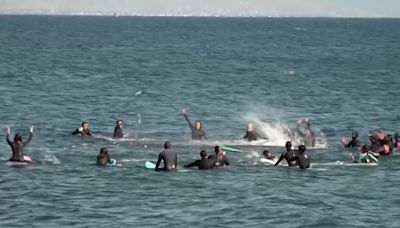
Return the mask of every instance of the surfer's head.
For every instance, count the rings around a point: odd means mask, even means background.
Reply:
[[[254,129],[253,123],[251,122],[250,121],[247,125],[247,130],[248,132],[252,132]]]
[[[122,128],[123,126],[123,121],[121,120],[117,120],[116,125]]]
[[[85,122],[82,122],[81,126],[84,130],[88,129],[88,124],[85,120]]]
[[[220,146],[215,146],[214,151],[216,152],[214,153],[218,155],[221,151]]]
[[[266,159],[270,159],[274,157],[273,156],[271,152],[267,150],[265,150],[263,151],[263,155]]]
[[[172,145],[171,144],[169,141],[166,141],[164,144],[164,149],[170,149]]]
[[[352,138],[354,139],[358,138],[359,133],[357,132],[359,131],[353,131],[352,134]]]
[[[201,150],[200,155],[202,159],[206,159],[208,156],[207,151],[205,150]]]
[[[100,155],[108,155],[108,149],[105,147],[104,147],[100,149]]]
[[[21,142],[22,144],[22,135],[20,133],[16,133],[14,138],[14,142]]]
[[[286,149],[289,150],[291,149],[292,145],[293,144],[289,141],[287,141],[285,145]]]
[[[299,153],[303,154],[301,153],[304,153],[306,150],[306,146],[305,145],[301,145],[298,147]]]
[[[197,129],[197,130],[202,128],[202,126],[201,121],[197,120],[196,122],[195,120],[195,129]]]

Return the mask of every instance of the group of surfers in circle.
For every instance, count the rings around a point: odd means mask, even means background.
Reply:
[[[358,148],[360,152],[355,155],[351,153],[349,156],[352,161],[356,163],[377,163],[380,156],[392,156],[394,148],[400,148],[400,136],[397,132],[394,136],[387,134],[382,130],[376,130],[367,136],[371,144],[360,145],[359,134],[356,130],[352,134],[351,141],[348,142],[344,136],[341,141],[345,148]],[[294,150],[291,141],[287,141],[285,145],[286,151],[283,152],[279,158],[275,156],[268,150],[263,150],[263,156],[259,161],[269,163],[277,166],[284,158],[289,166],[297,166],[302,169],[306,169],[310,167],[311,160],[309,155],[305,153],[306,151],[306,146],[315,146],[315,135],[311,128],[308,118],[298,120],[298,124],[304,124],[304,144],[299,145],[297,150]],[[11,130],[7,126],[6,133],[6,139],[12,150],[12,157],[8,160],[13,164],[28,164],[32,162],[31,158],[24,154],[24,148],[32,141],[34,127],[30,127],[30,132],[28,140],[24,142],[20,133],[16,133],[12,142],[10,139]],[[229,166],[230,162],[222,146],[215,146],[214,150],[215,154],[209,155],[206,150],[201,150],[200,155],[200,159],[184,166],[185,167],[192,167],[196,166],[200,169],[213,169],[214,167]],[[168,171],[177,169],[177,153],[173,148],[171,143],[168,141],[164,143],[164,150],[159,154],[157,162],[154,168],[157,171]],[[208,139],[202,127],[202,123],[198,120],[193,125],[188,117],[187,111],[183,108],[182,113],[186,120],[191,130],[192,140],[199,140]],[[97,165],[102,166],[117,165],[116,160],[110,158],[107,148],[102,147],[97,158]],[[89,128],[88,122],[83,122],[79,128],[72,132],[73,135],[91,136],[93,133]],[[252,123],[248,123],[246,133],[243,139],[250,141],[256,141],[259,136],[256,132]],[[117,120],[113,135],[113,138],[119,139],[124,137],[125,133],[122,120]],[[161,168],[161,162],[165,163]],[[292,133],[288,132],[289,137]]]

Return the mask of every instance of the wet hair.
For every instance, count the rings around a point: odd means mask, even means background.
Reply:
[[[85,121],[81,123],[82,128],[85,124],[87,124],[89,123]]]
[[[394,141],[393,140],[393,138],[391,134],[388,134],[387,137],[390,142]]]
[[[285,145],[285,146],[287,150],[291,149],[292,145],[293,144],[289,141],[287,141]]]
[[[108,149],[105,147],[104,147],[100,149],[100,154],[103,154],[108,155]]]
[[[205,150],[201,150],[200,155],[202,159],[204,159],[208,157],[207,151]]]
[[[306,150],[306,146],[304,145],[300,145],[298,148],[298,149],[300,153],[304,153]]]
[[[267,150],[264,150],[263,153],[264,157],[265,156],[269,153],[271,153]]]
[[[203,128],[202,127],[202,124],[200,120],[196,120],[195,122],[195,126],[196,128],[196,124],[199,123],[200,124],[200,128],[199,129]]]
[[[166,141],[164,144],[164,149],[168,149],[171,148],[172,145],[171,144],[169,141]]]
[[[394,140],[397,141],[400,139],[400,137],[399,133],[395,133],[394,136]]]
[[[116,125],[120,124],[119,123],[120,121],[122,125],[123,121],[120,119],[119,118],[116,122]]]
[[[14,138],[14,142],[18,142],[18,141],[22,143],[22,135],[20,133],[16,133]]]
[[[214,150],[217,155],[220,151],[220,147],[219,146],[215,146]]]

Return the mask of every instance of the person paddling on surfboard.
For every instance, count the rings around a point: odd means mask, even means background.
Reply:
[[[202,127],[202,123],[199,120],[195,121],[194,126],[193,126],[188,117],[187,111],[186,109],[182,109],[182,113],[184,116],[191,130],[192,138],[192,140],[196,140],[207,139],[206,135]]]
[[[257,139],[257,135],[254,129],[253,123],[249,122],[247,125],[247,130],[245,136],[244,135],[243,139],[247,139],[249,142],[254,141],[258,140]]]
[[[122,138],[124,137],[124,133],[125,133],[123,129],[123,121],[121,120],[117,120],[113,135],[113,138]]]
[[[263,153],[264,158],[269,160],[274,161],[276,160],[276,158],[270,151],[266,150],[264,150]]]
[[[299,166],[299,168],[304,169],[310,168],[310,164],[311,160],[309,156],[305,153],[306,149],[306,146],[304,145],[300,145],[298,148],[298,154],[289,161],[297,161],[297,163]]]
[[[229,161],[225,153],[219,146],[215,146],[214,150],[215,152],[215,154],[208,157],[214,162],[214,165],[215,167],[228,166],[230,165]]]
[[[89,128],[88,122],[84,121],[86,122],[82,122],[81,127],[77,128],[73,133],[72,131],[72,135],[78,135],[76,134],[83,135],[87,135],[91,136],[92,134],[91,130]]]
[[[358,131],[353,131],[352,134],[352,139],[349,143],[344,136],[341,141],[345,148],[356,147],[360,147],[361,145],[359,139],[358,140],[359,135]]]
[[[214,165],[214,161],[213,160],[208,158],[208,155],[206,150],[202,150],[200,153],[201,159],[199,160],[197,160],[183,167],[187,167],[185,168],[196,166],[201,170],[213,169]]]
[[[285,145],[286,149],[286,151],[282,153],[280,157],[276,163],[275,164],[276,167],[283,159],[284,157],[288,164],[288,166],[296,166],[297,164],[298,163],[294,160],[291,160],[298,155],[296,153],[293,149],[292,151],[292,143],[289,141],[287,141]]]
[[[9,144],[11,148],[13,153],[11,159],[10,157],[9,161],[16,162],[32,162],[31,158],[28,156],[24,156],[24,148],[31,142],[33,135],[33,125],[30,129],[30,134],[28,140],[25,142],[23,142],[21,133],[16,133],[13,141],[12,142],[9,138],[11,131],[9,127],[7,127],[6,136],[7,143]]]
[[[99,166],[116,165],[116,160],[110,158],[109,154],[108,153],[108,149],[104,147],[102,148],[101,148],[98,156],[97,157],[97,165]]]
[[[176,170],[177,166],[177,154],[176,152],[172,147],[171,143],[167,141],[167,142],[164,143],[164,151],[163,151],[160,153],[159,154],[158,160],[156,164],[155,171],[167,171]],[[164,163],[164,167],[162,168],[160,168],[161,161],[165,162]]]

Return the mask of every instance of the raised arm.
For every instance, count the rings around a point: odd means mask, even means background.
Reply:
[[[193,126],[188,117],[186,109],[184,109],[183,108],[182,113],[184,116],[191,130],[193,130]]]
[[[6,137],[7,143],[11,146],[12,145],[12,141],[9,139],[10,133],[11,131],[9,127],[7,127],[6,132]]]
[[[24,147],[28,145],[31,141],[33,136],[33,125],[30,129],[30,132],[28,140],[23,143],[23,145]]]

